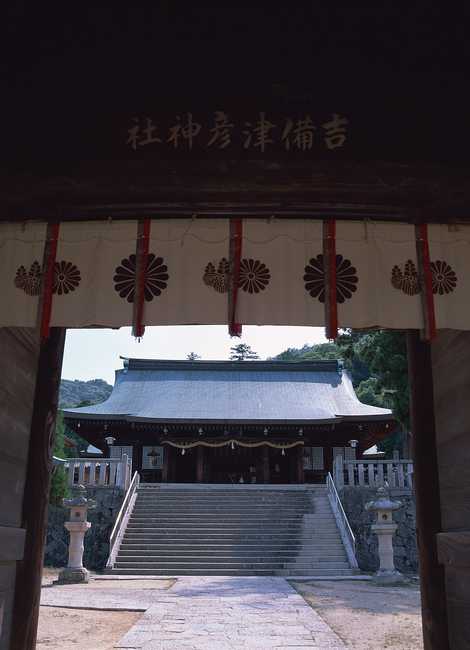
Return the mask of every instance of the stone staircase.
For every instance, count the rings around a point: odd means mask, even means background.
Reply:
[[[294,576],[306,575],[325,576],[351,575],[354,571],[350,567],[328,498],[325,486],[261,485],[254,486],[141,484],[111,572],[117,574],[150,575],[271,575]]]

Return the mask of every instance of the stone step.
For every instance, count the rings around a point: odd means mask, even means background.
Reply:
[[[210,528],[217,527],[224,525],[243,526],[243,525],[250,526],[258,522],[260,526],[268,525],[274,528],[279,525],[286,526],[294,526],[297,528],[304,526],[316,528],[321,528],[336,525],[335,517],[319,519],[314,518],[292,517],[222,517],[213,516],[203,517],[175,517],[171,518],[161,517],[137,517],[131,516],[130,522],[138,524],[147,524],[152,527],[161,523],[176,527],[182,524],[186,524],[190,526],[204,525]]]
[[[264,560],[260,562],[238,561],[233,561],[229,560],[218,562],[204,562],[198,561],[186,562],[182,560],[175,559],[175,561],[117,561],[114,566],[119,569],[138,569],[164,570],[181,571],[187,569],[197,569],[201,570],[208,569],[228,570],[233,569],[242,569],[246,570],[253,569],[258,569],[271,570],[284,568],[284,563],[281,561],[276,562]]]
[[[193,513],[197,514],[216,513],[249,513],[258,514],[262,513],[303,514],[307,513],[324,514],[331,514],[331,511],[328,507],[320,510],[314,510],[310,507],[279,507],[269,508],[265,506],[242,506],[232,505],[228,507],[214,506],[200,506],[188,507],[185,503],[178,506],[161,507],[161,505],[149,506],[135,505],[133,512],[152,513],[162,513],[166,514],[177,513]]]
[[[246,519],[287,520],[301,520],[305,517],[309,519],[315,518],[322,519],[334,518],[331,513],[312,513],[307,511],[299,513],[290,511],[283,513],[277,511],[267,512],[263,510],[259,512],[248,511],[244,512],[235,511],[229,512],[213,512],[215,511],[202,512],[187,510],[188,511],[163,513],[161,512],[145,512],[133,511],[132,517],[152,519],[167,518],[179,519],[184,518],[219,519]]]
[[[119,569],[113,568],[111,574],[126,575],[167,576],[238,576],[265,576],[282,575],[270,569],[252,569],[248,570],[234,569],[225,569],[222,571],[218,569],[185,569],[176,571],[175,569],[160,570],[150,569],[121,568]],[[333,572],[328,575],[337,575]]]
[[[139,497],[136,501],[136,506],[156,507],[160,506],[168,508],[175,507],[181,507],[187,505],[194,507],[198,506],[224,508],[234,507],[249,508],[260,508],[273,507],[285,509],[290,508],[307,508],[316,507],[309,500],[295,501],[278,500],[274,501],[248,500],[245,501],[238,499],[232,501],[220,500],[200,500],[180,499],[172,501],[167,501],[159,499],[150,499],[146,500]],[[330,504],[326,503],[316,504],[320,507],[328,506]]]
[[[183,555],[187,554],[192,555],[230,555],[234,553],[250,555],[259,555],[263,554],[267,556],[282,555],[290,555],[300,559],[304,557],[345,557],[345,550],[340,546],[331,547],[326,545],[318,547],[312,547],[308,549],[296,546],[282,545],[267,548],[263,546],[259,548],[252,546],[247,547],[242,544],[228,547],[211,548],[207,548],[172,546],[161,546],[148,548],[145,544],[143,548],[134,545],[121,547],[119,551],[119,555],[142,555],[146,554],[151,555]]]
[[[290,528],[297,531],[303,530],[307,533],[319,530],[337,530],[336,520],[311,520],[305,521],[301,519],[279,520],[262,520],[254,518],[250,519],[245,518],[239,519],[226,519],[219,521],[216,519],[168,519],[130,518],[128,526],[132,528],[166,529],[171,528],[179,529],[182,528],[204,528],[218,530],[224,530],[228,528],[240,529],[255,528],[266,528],[270,530]]]
[[[219,538],[215,539],[209,537],[200,539],[196,538],[166,537],[129,537],[125,536],[121,544],[121,548],[137,547],[178,548],[211,549],[234,548],[247,547],[249,551],[252,547],[290,549],[299,551],[304,548],[307,552],[311,549],[336,551],[343,548],[341,540],[337,538],[319,538],[315,540],[310,540],[305,544],[295,536],[290,538],[284,537],[255,537]]]
[[[113,572],[128,575],[304,575],[350,575],[350,570],[346,555],[324,486],[313,489],[292,486],[296,489],[264,487],[187,487],[183,485],[170,488],[144,484],[139,487],[138,496],[120,547]]]
[[[290,568],[291,569],[276,570],[275,575],[284,577],[307,576],[329,577],[350,576],[355,575],[354,570],[350,568],[340,569],[321,568],[323,569],[302,568],[298,569]]]
[[[221,559],[213,562],[203,561],[197,561],[187,562],[185,558],[174,558],[173,562],[158,560],[145,562],[143,561],[121,561],[119,557],[115,565],[117,569],[153,569],[157,571],[168,569],[178,572],[188,569],[217,569],[222,570],[229,569],[241,569],[246,570],[250,569],[289,570],[303,571],[305,575],[312,573],[320,572],[323,570],[334,570],[338,571],[347,570],[350,568],[347,561],[318,562],[314,561],[307,563],[301,563],[278,561],[274,559],[264,559],[260,560],[241,558],[233,558]]]
[[[242,527],[240,526],[219,528],[211,526],[167,527],[143,526],[127,527],[127,531],[136,534],[164,535],[165,536],[171,535],[172,533],[191,536],[200,535],[210,538],[211,535],[228,536],[244,536],[248,535],[265,536],[276,535],[274,536],[300,537],[303,541],[312,538],[316,538],[321,535],[334,536],[340,535],[336,527],[308,527],[296,526],[287,528],[285,527],[276,527],[272,528],[251,526]]]
[[[334,535],[339,535],[338,529],[335,526],[321,527],[304,526],[300,525],[288,527],[278,527],[271,528],[260,526],[234,526],[221,528],[207,525],[180,527],[182,526],[170,526],[160,527],[144,525],[136,525],[126,530],[135,533],[148,533],[152,535],[168,535],[173,531],[177,534],[199,534],[208,536],[213,535],[244,535],[263,534],[266,536],[279,534],[285,536],[299,536],[303,539],[307,539],[311,537],[316,537],[321,534]]]
[[[341,552],[328,554],[319,552],[313,552],[309,554],[297,554],[295,550],[271,551],[265,551],[259,550],[247,551],[242,548],[230,551],[224,550],[198,552],[195,550],[189,551],[184,551],[177,549],[164,551],[159,549],[145,550],[120,550],[117,557],[117,561],[149,561],[162,560],[173,558],[188,560],[201,559],[208,560],[222,560],[226,559],[233,560],[243,560],[247,559],[260,562],[268,559],[272,561],[294,562],[300,564],[314,562],[327,562],[346,561],[346,555]]]
[[[205,526],[221,525],[225,524],[242,525],[252,525],[258,522],[260,526],[271,525],[271,527],[280,525],[299,526],[311,526],[315,528],[322,528],[331,525],[336,525],[336,520],[333,516],[313,517],[280,517],[276,516],[270,517],[242,516],[238,515],[227,516],[219,515],[194,516],[188,515],[185,517],[180,515],[176,516],[145,517],[141,515],[131,515],[129,522],[154,526],[164,523],[177,526],[185,523],[192,526],[196,524],[201,524]]]
[[[192,517],[189,515],[185,517],[179,516],[169,517],[144,517],[140,515],[131,515],[129,522],[135,524],[147,524],[150,526],[157,526],[161,524],[165,524],[177,526],[181,524],[188,524],[188,526],[193,526],[198,524],[211,527],[215,525],[220,526],[227,524],[238,526],[246,525],[251,526],[257,523],[261,526],[268,525],[274,527],[279,525],[300,527],[299,526],[318,528],[326,528],[329,526],[336,526],[336,519],[333,517],[279,517],[225,516],[216,517],[217,515],[198,516]]]
[[[341,543],[334,545],[325,543],[321,545],[312,545],[308,547],[303,546],[299,543],[292,543],[288,545],[281,543],[276,545],[256,544],[221,544],[217,545],[175,544],[139,544],[123,542],[120,547],[119,553],[145,552],[151,552],[196,553],[200,552],[207,553],[217,553],[230,552],[237,549],[241,552],[251,553],[255,552],[264,553],[282,552],[297,553],[300,555],[306,555],[314,553],[331,554],[343,553],[343,547]]]
[[[248,495],[198,494],[199,495],[179,493],[174,495],[166,495],[159,493],[153,495],[138,493],[136,498],[140,502],[150,502],[173,503],[189,502],[212,503],[228,504],[233,503],[257,503],[261,504],[266,503],[274,503],[293,504],[297,503],[308,504],[318,502],[326,502],[329,498],[312,499],[306,495],[285,496],[281,495],[260,495],[252,494]]]
[[[149,558],[144,558],[140,556],[117,556],[115,566],[117,568],[150,568],[154,567],[165,568],[177,566],[181,569],[186,568],[216,568],[225,567],[237,568],[241,567],[262,568],[270,568],[274,565],[279,568],[306,568],[306,575],[310,569],[334,568],[339,569],[350,568],[346,557],[338,557],[326,559],[314,557],[298,561],[295,557],[283,556],[268,556],[264,557],[240,555],[218,556],[213,558],[205,557],[176,556],[153,556]]]
[[[276,509],[271,511],[264,509],[257,511],[252,509],[242,510],[235,509],[221,510],[210,509],[204,510],[181,509],[177,510],[173,509],[166,511],[159,509],[148,510],[138,509],[133,509],[132,516],[156,518],[165,517],[193,517],[219,517],[236,517],[240,518],[247,517],[270,518],[300,518],[315,519],[334,518],[333,514],[328,511],[296,510],[292,510],[280,511]]]
[[[209,535],[197,534],[180,534],[142,533],[125,532],[123,539],[124,542],[137,542],[148,543],[153,540],[167,544],[174,542],[183,542],[186,540],[190,543],[217,543],[221,542],[230,543],[240,543],[266,541],[272,541],[278,543],[296,543],[299,541],[303,543],[299,535],[285,534],[274,534],[261,532],[248,534],[239,532],[234,534],[213,534]],[[328,544],[340,539],[338,533],[316,535],[309,537],[306,543],[318,544],[323,543]]]
[[[283,576],[281,577],[314,575],[311,573],[307,573],[303,570],[297,570],[293,569],[287,570],[283,569],[273,570],[264,569],[246,570],[234,569],[221,571],[217,569],[185,569],[177,572],[173,570],[162,570],[156,571],[153,569],[132,569],[113,569],[110,573],[121,575],[169,576],[261,576]],[[349,569],[345,570],[325,569],[315,571],[315,576],[329,577],[338,576],[348,576],[354,574],[353,570]]]
[[[332,569],[350,569],[348,560],[343,558],[342,559],[328,560],[311,560],[299,561],[289,560],[285,562],[284,568],[289,569],[294,569],[298,570],[303,569],[307,572],[316,569],[321,569],[322,567]]]
[[[136,506],[144,506],[155,507],[162,506],[167,508],[187,506],[194,507],[200,506],[203,507],[209,507],[228,508],[232,507],[253,508],[266,508],[268,507],[285,509],[290,508],[304,508],[329,507],[329,502],[327,501],[320,503],[314,503],[309,500],[299,500],[291,501],[282,499],[273,501],[257,500],[250,499],[246,500],[237,499],[231,500],[212,499],[210,500],[177,499],[170,501],[159,499],[141,499],[139,496],[136,501]]]
[[[185,518],[179,515],[164,517],[144,517],[140,515],[132,515],[129,520],[130,523],[146,523],[152,526],[163,524],[175,525],[186,524],[190,525],[201,524],[210,526],[215,523],[221,526],[225,524],[242,525],[247,525],[258,524],[259,526],[270,525],[271,527],[280,525],[287,526],[299,526],[303,523],[311,523],[318,527],[335,523],[334,517],[324,517],[320,519],[306,520],[302,517],[267,517],[245,516],[234,515],[229,517],[223,516],[217,517],[217,515],[195,516],[187,515]]]
[[[290,504],[282,503],[242,503],[238,501],[233,503],[223,504],[219,501],[212,503],[180,501],[176,503],[166,503],[158,501],[144,503],[136,501],[135,507],[146,509],[163,509],[166,511],[175,508],[179,509],[184,508],[188,510],[201,508],[205,510],[210,509],[223,510],[230,509],[253,510],[280,510],[284,511],[293,510],[310,511],[316,507],[308,503],[294,503]],[[317,508],[330,509],[328,505],[324,506],[322,505]]]

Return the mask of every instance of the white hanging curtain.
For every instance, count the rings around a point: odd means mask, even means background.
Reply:
[[[236,284],[236,321],[242,324],[325,326],[325,282],[322,223],[315,220],[243,220],[238,278],[231,257],[230,219],[168,219],[151,221],[144,288],[144,325],[193,324],[223,324],[228,322],[230,293]],[[356,328],[379,327],[395,329],[423,328],[423,286],[419,279],[415,227],[407,224],[337,221],[336,226],[336,290],[339,326]],[[55,258],[51,326],[76,327],[99,326],[116,327],[132,325],[136,278],[136,243],[138,221],[69,222],[61,224]],[[0,281],[1,293],[0,326],[35,327],[39,320],[47,227],[45,223],[0,224]],[[470,329],[470,226],[430,225],[428,232],[432,298],[437,328]]]

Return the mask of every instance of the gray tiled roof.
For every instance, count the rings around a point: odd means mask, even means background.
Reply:
[[[109,398],[101,404],[63,411],[66,417],[89,419],[124,419],[130,421],[175,422],[284,422],[288,423],[329,422],[354,419],[359,420],[392,419],[392,411],[363,404],[357,399],[348,374],[337,361],[311,362],[278,362],[246,361],[240,362],[172,361],[125,359],[123,369],[117,371],[114,389]]]

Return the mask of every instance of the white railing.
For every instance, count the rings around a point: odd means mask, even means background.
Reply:
[[[129,486],[131,475],[131,461],[125,453],[121,458],[110,458],[96,459],[84,458],[54,459],[54,465],[58,465],[64,467],[67,472],[68,478],[68,487],[75,487],[79,485],[83,485],[87,487],[100,487],[119,488],[127,491]]]
[[[140,477],[137,471],[136,471],[128,488],[121,507],[110,535],[109,551],[109,555],[106,566],[106,569],[112,569],[129,519],[133,509],[137,496],[137,491],[140,481]]]
[[[327,484],[328,497],[332,508],[343,543],[351,568],[358,569],[358,565],[356,555],[356,540],[343,507],[332,477],[330,473],[328,472],[326,484]]]
[[[370,487],[374,488],[383,487],[407,489],[412,490],[413,484],[413,462],[410,460],[393,459],[395,460],[355,460],[357,461],[344,460],[338,455],[334,461],[334,476],[335,484],[338,489],[349,486]]]

